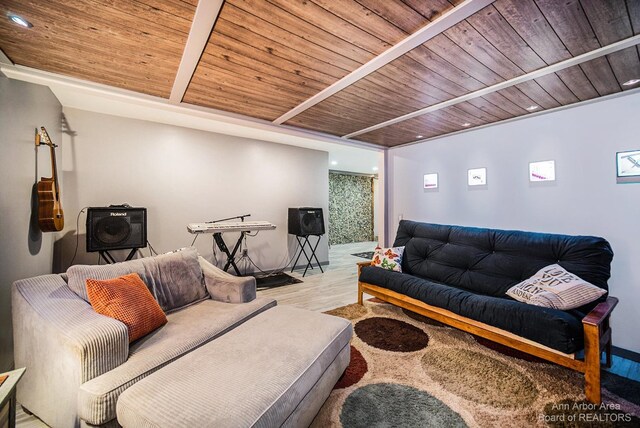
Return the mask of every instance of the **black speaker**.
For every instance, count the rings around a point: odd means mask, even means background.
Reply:
[[[305,207],[301,208],[288,208],[288,233],[299,236],[316,235],[324,235],[325,233],[323,214],[322,208],[314,208]]]
[[[90,207],[87,212],[86,231],[86,246],[87,252],[106,251],[120,249],[132,249],[145,247],[147,243],[146,208],[137,208],[117,206],[110,207]]]

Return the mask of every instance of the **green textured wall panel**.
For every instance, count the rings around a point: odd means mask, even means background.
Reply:
[[[329,244],[337,244],[369,241],[373,241],[373,198],[372,177],[367,177],[336,173],[329,173]]]

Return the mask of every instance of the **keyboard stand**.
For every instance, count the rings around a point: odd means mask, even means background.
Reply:
[[[321,239],[322,235],[308,235],[300,236],[296,235],[296,238],[300,247],[300,251],[292,267],[291,271],[292,273],[299,260],[301,255],[304,253],[307,263],[303,275],[304,278],[309,267],[313,268],[312,261],[314,258],[316,262],[322,273],[324,273],[320,263],[317,258],[316,254],[316,250]],[[317,236],[318,240],[316,242],[314,247],[309,240],[309,236]],[[309,257],[305,249],[305,245],[308,245],[311,251],[311,257]],[[304,240],[301,239],[304,238]]]
[[[227,261],[222,270],[227,271],[230,266],[232,266],[236,272],[237,276],[242,276],[239,269],[235,262],[235,256],[247,232],[246,231],[242,231],[234,247],[232,252],[230,252],[222,236],[222,232],[218,232],[213,234],[214,241],[215,241],[218,247],[227,257]]]

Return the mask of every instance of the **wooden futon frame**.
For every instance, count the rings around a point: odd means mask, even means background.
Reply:
[[[606,367],[611,367],[611,329],[609,323],[610,314],[619,301],[616,297],[608,297],[606,301],[599,304],[587,315],[582,320],[584,331],[584,359],[578,359],[575,354],[566,354],[496,327],[461,316],[445,309],[429,305],[421,301],[387,289],[360,281],[360,275],[362,267],[369,266],[372,262],[359,262],[358,267],[358,303],[363,305],[363,292],[387,302],[456,328],[577,371],[585,374],[585,393],[588,401],[597,404],[601,404],[601,352],[606,352]]]

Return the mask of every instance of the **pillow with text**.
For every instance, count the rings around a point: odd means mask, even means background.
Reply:
[[[564,310],[574,309],[594,301],[606,293],[607,291],[592,284],[569,272],[556,263],[540,269],[536,274],[507,290],[506,294],[516,300],[533,305]]]

